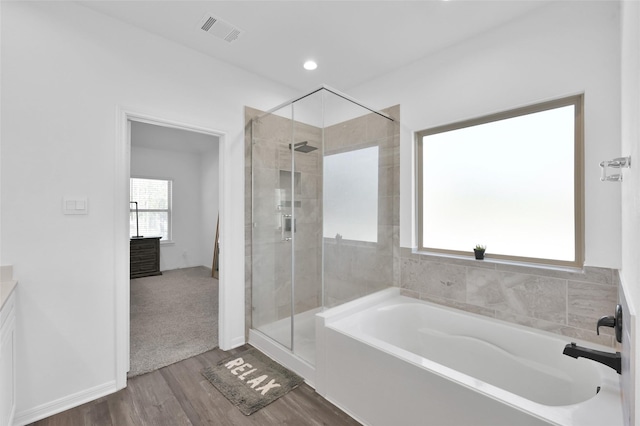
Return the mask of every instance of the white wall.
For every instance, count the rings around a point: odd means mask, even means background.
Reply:
[[[634,160],[640,160],[640,34],[640,2],[624,2],[623,26],[622,85],[622,147],[621,151],[623,155],[632,157],[632,166],[629,170],[625,170],[625,180],[622,186],[622,266],[621,275],[628,290],[628,294],[635,307],[640,311],[640,263],[638,259],[640,247],[640,164]]]
[[[638,351],[638,314],[640,310],[640,263],[637,256],[640,251],[640,173],[638,160],[640,159],[640,2],[625,1],[622,6],[622,108],[621,120],[622,134],[621,153],[632,157],[632,167],[624,172],[624,180],[622,184],[622,268],[620,272],[622,286],[630,309],[634,311],[637,320],[630,326],[635,328],[635,342],[622,341],[623,358],[635,356],[636,380],[623,381],[627,391],[626,399],[635,402],[634,407],[630,414],[639,422],[637,410],[640,405],[640,391],[636,388],[640,380],[638,368],[640,364],[640,351]],[[626,330],[623,337],[628,335],[631,330]]]
[[[349,90],[349,94],[367,104],[380,108],[396,104],[401,104],[401,243],[402,247],[413,247],[413,189],[412,166],[413,132],[435,126],[581,92],[585,92],[586,246],[586,265],[620,268],[620,185],[599,182],[599,161],[620,156],[620,93],[619,4],[615,2],[558,2],[538,9],[529,15],[442,51],[399,70]]]
[[[1,192],[2,182],[1,178],[2,174],[2,163],[0,160],[0,240],[2,233],[2,207]],[[2,144],[2,115],[0,110],[0,158],[1,160]],[[0,100],[2,97],[2,83],[1,85],[2,77],[2,56],[0,53]],[[0,265],[4,265],[2,262],[2,245],[0,242]],[[0,24],[2,21],[2,2],[0,2]],[[0,46],[2,46],[3,39],[2,38],[2,31],[0,31]]]
[[[152,149],[132,146],[131,155],[131,176],[137,177],[169,179],[173,181],[172,194],[172,241],[167,243],[161,242],[160,267],[162,271],[180,268],[199,266],[211,267],[211,262],[204,263],[205,252],[204,247],[207,236],[201,231],[204,224],[203,213],[203,159],[203,154],[186,152]],[[217,191],[218,180],[217,169],[210,166],[206,169],[214,179],[209,187],[215,186]],[[217,142],[211,145],[217,154]],[[209,196],[209,204],[213,203],[217,204],[217,200],[211,200]],[[206,243],[212,243],[211,239]]]
[[[115,333],[116,237],[114,204],[116,187],[122,176],[115,176],[118,137],[117,106],[159,117],[226,132],[224,159],[229,160],[225,167],[225,215],[230,231],[224,238],[224,248],[230,267],[224,272],[225,286],[237,305],[225,307],[235,315],[228,324],[230,332],[244,340],[244,263],[244,138],[243,105],[249,105],[266,110],[294,96],[292,91],[96,13],[71,2],[2,2],[2,97],[1,101],[2,125],[2,264],[14,264],[14,274],[20,281],[17,304],[18,422],[26,422],[114,390],[116,375]],[[63,216],[60,209],[63,195],[81,195],[89,197],[89,214],[85,216]]]

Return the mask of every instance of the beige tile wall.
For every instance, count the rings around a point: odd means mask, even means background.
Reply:
[[[575,272],[520,266],[469,259],[454,259],[414,253],[409,249],[402,248],[400,252],[401,272],[400,285],[403,294],[502,320],[535,328],[566,336],[568,341],[573,337],[609,346],[614,346],[613,329],[601,328],[599,337],[595,331],[596,322],[602,315],[612,315],[618,299],[618,275],[614,269],[586,267],[580,272]]]
[[[376,145],[380,147],[379,172],[379,211],[378,244],[367,244],[346,241],[324,240],[324,280],[327,306],[333,306],[392,285],[399,275],[393,255],[399,232],[399,105],[384,111],[397,119],[394,123],[373,113],[324,128],[325,155]],[[260,188],[278,187],[279,170],[290,170],[290,152],[288,148],[291,135],[291,120],[273,115],[261,118],[259,123],[252,126],[251,119],[260,115],[261,111],[246,107],[245,112],[245,305],[247,333],[252,323],[261,324],[290,316],[290,275],[280,265],[288,265],[291,257],[290,248],[277,241],[277,236],[268,235],[272,230],[252,227],[252,202],[256,203],[256,210],[266,215],[273,215],[273,194],[266,191],[263,195]],[[296,313],[322,305],[321,283],[322,263],[322,150],[296,155],[296,170],[301,172],[301,193],[296,196],[301,202],[298,214],[296,241]],[[323,136],[323,129],[295,122],[296,142],[306,140],[319,147]],[[260,298],[266,308],[252,308],[252,291],[255,298]],[[252,233],[261,232],[257,237],[265,243],[252,247]],[[252,187],[252,172],[260,185]],[[252,289],[252,281],[255,276],[257,285]],[[252,148],[252,138],[258,141]]]
[[[391,285],[399,286],[405,295],[566,336],[569,342],[572,337],[614,347],[612,329],[602,328],[600,337],[594,332],[597,319],[604,315],[611,315],[618,299],[618,275],[615,269],[588,267],[579,272],[571,272],[493,262],[489,260],[460,259],[414,253],[409,249],[399,247],[399,201],[400,197],[399,174],[399,129],[400,107],[396,106],[384,111],[398,120],[391,125],[370,115],[325,128],[325,148],[328,154],[377,143],[380,147],[380,170],[379,243],[371,245],[326,240],[324,256],[327,305],[334,306]],[[246,136],[246,212],[246,297],[247,330],[251,323],[251,132],[250,118],[259,114],[257,110],[246,108],[247,127]],[[306,195],[311,199],[321,200],[321,175],[307,183]],[[320,217],[322,209],[320,201],[303,206],[307,215]],[[308,251],[305,263],[313,264],[320,270],[320,256]],[[281,134],[276,128],[273,135]],[[283,141],[289,135],[282,134]]]
[[[376,243],[366,243],[346,240],[324,239],[324,265],[325,307],[332,307],[374,292],[392,285],[398,285],[394,280],[394,242],[399,234],[399,151],[399,127],[400,109],[398,105],[382,111],[394,118],[394,122],[372,113],[327,127],[324,134],[325,146],[325,154],[328,155],[375,146],[379,147],[378,180],[378,239]]]

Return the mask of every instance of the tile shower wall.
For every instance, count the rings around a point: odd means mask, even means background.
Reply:
[[[395,120],[389,120],[373,113],[339,123],[325,128],[324,136],[325,146],[325,156],[378,146],[378,195],[377,242],[363,242],[332,238],[324,238],[324,271],[325,307],[332,307],[355,299],[392,285],[398,285],[394,280],[394,242],[399,241],[399,134],[400,106],[395,106],[382,110]]]
[[[291,315],[291,279],[292,242],[281,241],[281,230],[277,224],[280,215],[295,213],[296,220],[295,247],[295,309],[296,313],[320,307],[320,278],[321,226],[319,182],[321,178],[322,162],[320,150],[309,153],[296,153],[295,172],[291,170],[292,153],[289,147],[292,131],[291,120],[275,115],[264,116],[251,127],[250,119],[261,113],[248,107],[245,112],[247,123],[245,134],[245,157],[246,161],[245,176],[245,261],[247,276],[245,284],[247,320],[253,317],[254,324],[266,324]],[[319,128],[295,122],[295,142],[308,141],[310,145],[319,146],[322,134]],[[258,216],[256,220],[263,224],[274,223],[273,227],[252,228],[252,202]],[[257,292],[252,295],[262,301],[255,309],[251,309],[252,291]],[[294,180],[295,204],[291,202],[292,179]],[[259,278],[259,284],[252,289],[252,275]],[[251,172],[255,173],[256,183],[251,187]],[[256,233],[254,240],[260,242],[252,245],[252,233]],[[251,255],[255,256],[252,270]],[[255,143],[252,149],[252,130]]]
[[[378,243],[368,243],[324,238],[324,250],[326,305],[333,306],[357,298],[393,284],[398,285],[399,263],[394,263],[394,249],[399,243],[399,106],[384,110],[397,121],[392,122],[372,113],[324,128],[325,155],[378,145],[379,149],[379,168]],[[245,107],[245,297],[246,333],[252,324],[263,324],[290,315],[290,279],[283,270],[278,270],[277,263],[289,264],[291,256],[289,249],[276,242],[252,248],[252,202],[263,203],[268,215],[272,210],[273,194],[252,194],[252,154],[255,166],[256,179],[274,181],[274,187],[279,187],[280,172],[290,170],[290,160],[288,146],[291,130],[291,121],[283,117],[271,116],[263,118],[259,132],[256,136],[269,138],[268,142],[252,149],[252,118],[260,115],[262,111]],[[300,192],[296,197],[301,201],[296,238],[296,313],[320,306],[322,302],[321,286],[322,260],[322,150],[296,156],[296,168],[300,173]],[[319,147],[324,130],[295,122],[296,142],[306,140]],[[258,297],[274,309],[257,312],[252,307],[252,291],[259,292],[253,296]],[[260,274],[261,285],[252,289],[252,274]],[[252,271],[252,253],[260,258],[255,260]]]
[[[252,131],[252,119],[258,116],[261,112],[253,108],[245,107],[244,112],[245,119],[244,140],[245,167],[244,174],[244,203],[245,207],[244,214],[245,238],[245,258],[244,262],[245,268],[245,338],[248,342],[248,334],[251,327],[252,291],[251,285],[252,281],[252,251],[251,247],[252,237],[252,153],[251,149]]]
[[[404,295],[421,299],[486,316],[539,329],[566,336],[568,341],[572,338],[578,338],[608,346],[614,346],[613,328],[601,328],[599,337],[595,331],[596,322],[602,315],[611,315],[618,300],[618,275],[616,270],[586,266],[582,272],[571,272],[464,259],[453,259],[414,253],[408,248],[400,251],[401,275],[400,286]]]

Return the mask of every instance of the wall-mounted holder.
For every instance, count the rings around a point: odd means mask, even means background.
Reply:
[[[630,168],[631,164],[631,156],[627,157],[621,157],[617,158],[607,161],[603,161],[600,163],[601,171],[601,181],[613,181],[618,182],[623,180],[623,176],[622,173],[612,174],[608,174],[606,170],[612,168],[617,169],[626,168]]]
[[[599,327],[604,326],[614,328],[617,342],[622,343],[622,329],[623,325],[622,312],[622,307],[620,304],[616,304],[615,313],[613,316],[604,316],[600,318],[597,322],[596,331],[599,336]]]

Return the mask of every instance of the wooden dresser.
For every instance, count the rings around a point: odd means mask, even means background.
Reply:
[[[142,238],[134,238],[130,239],[130,278],[137,278],[149,276],[161,275],[160,268],[160,237],[144,237]]]

